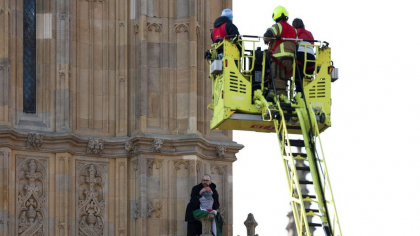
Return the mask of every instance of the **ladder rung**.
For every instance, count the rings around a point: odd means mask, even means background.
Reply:
[[[311,227],[322,227],[322,224],[316,223],[309,223],[307,224]]]
[[[296,170],[306,171],[310,171],[310,167],[309,166],[305,166],[301,167],[302,166],[298,166],[297,165]]]
[[[291,105],[293,104],[289,103],[280,103],[280,107],[283,107],[281,108],[286,107],[284,108],[288,107],[286,108],[291,108]]]
[[[305,145],[303,140],[297,140],[289,139],[290,143],[290,146],[301,147],[305,147]],[[288,126],[286,127],[289,129],[300,129],[300,127]],[[287,144],[287,139],[286,142]]]
[[[297,114],[283,113],[285,118],[285,120],[289,120],[290,118],[297,117]]]
[[[292,107],[288,108],[290,107],[282,107],[280,108],[284,111],[293,112],[295,111],[295,108],[290,108]]]
[[[319,213],[319,210],[317,209],[305,209],[306,212],[310,212],[311,211],[315,213]]]
[[[308,197],[314,199],[317,197],[314,195],[302,195],[302,198],[307,198]]]
[[[307,157],[307,154],[305,153],[292,153],[293,156],[296,156]]]
[[[299,180],[299,183],[302,184],[313,184],[313,182],[311,181],[303,180]]]
[[[294,130],[301,130],[301,127],[299,126],[287,126],[287,129]]]

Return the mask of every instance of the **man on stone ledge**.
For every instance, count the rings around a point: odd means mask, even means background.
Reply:
[[[201,222],[194,217],[194,211],[198,210],[207,211],[211,211],[219,209],[219,196],[215,184],[211,182],[211,175],[205,174],[202,178],[201,184],[196,185],[192,188],[190,201],[187,206],[186,211],[185,219],[188,223],[187,232],[187,236],[196,236],[202,234],[202,227]]]

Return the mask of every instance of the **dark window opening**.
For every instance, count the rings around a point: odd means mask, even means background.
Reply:
[[[23,13],[23,111],[26,113],[36,113],[36,0],[24,0]]]

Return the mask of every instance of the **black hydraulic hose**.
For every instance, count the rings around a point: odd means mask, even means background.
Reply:
[[[253,38],[260,38],[260,36],[246,35],[241,35],[242,37]]]
[[[302,90],[302,95],[308,115],[310,128],[309,132],[311,149],[312,149],[314,154],[313,157],[314,158],[316,163],[316,158],[317,154],[316,147],[314,140],[314,132],[313,134],[311,115],[310,115],[305,96],[301,76],[299,69],[299,65],[297,62],[297,55],[295,50],[295,61],[297,69],[299,80]],[[327,205],[324,192],[321,187],[320,189],[323,199],[324,206],[327,218],[328,224],[328,226],[331,226],[330,218],[329,217]],[[327,229],[323,226],[326,236],[330,236],[332,235],[331,231],[329,227]],[[321,180],[319,174],[317,176],[319,184],[321,184]],[[318,161],[320,165],[321,169],[322,167],[320,161]],[[315,168],[317,168],[317,173],[318,171],[317,164],[316,166],[315,164]],[[324,178],[325,180],[325,175]]]

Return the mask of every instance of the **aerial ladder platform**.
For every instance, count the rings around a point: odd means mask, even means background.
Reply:
[[[313,45],[309,44],[315,51],[315,60],[306,59],[303,65],[304,75],[298,75],[295,58],[291,58],[293,62],[293,75],[289,80],[286,92],[279,93],[274,85],[269,64],[271,57],[269,51],[255,48],[261,36],[243,36],[213,44],[211,50],[207,51],[206,57],[210,65],[210,77],[212,81],[212,102],[207,107],[214,111],[210,124],[211,129],[241,130],[272,133],[276,132],[284,165],[293,215],[298,236],[312,236],[315,228],[321,228],[326,236],[342,236],[340,225],[321,143],[320,134],[331,126],[331,83],[338,79],[338,69],[334,67],[331,58],[331,49],[327,42],[313,40]],[[294,82],[296,78],[301,80],[303,87],[303,93],[295,93]],[[315,69],[313,74],[306,74],[306,68],[309,61],[315,63]],[[298,179],[302,171],[311,175],[303,179]],[[301,190],[305,187],[310,187],[310,193],[306,194]],[[297,39],[281,39],[298,41]],[[250,49],[244,48],[252,44]]]

